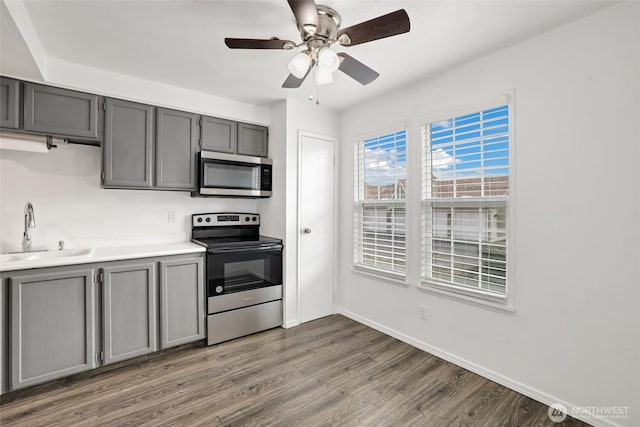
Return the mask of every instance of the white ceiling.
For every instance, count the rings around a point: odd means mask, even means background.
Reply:
[[[223,44],[224,37],[280,38],[300,41],[294,18],[285,0],[235,1],[106,1],[102,0],[62,1],[24,0],[26,8],[47,56],[259,105],[269,106],[285,98],[305,99],[316,90],[313,78],[308,78],[300,89],[284,89],[280,86],[288,74],[287,64],[296,52],[272,50],[230,50]],[[337,47],[379,72],[381,76],[367,87],[337,71],[334,84],[319,87],[322,106],[340,111],[369,98],[426,77],[559,26],[612,4],[608,1],[413,1],[317,0],[339,11],[342,17],[343,28],[401,8],[407,9],[411,22],[411,33],[348,48]],[[3,50],[4,62],[15,60]]]

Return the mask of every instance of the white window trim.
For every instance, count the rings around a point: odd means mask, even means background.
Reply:
[[[501,295],[456,285],[441,283],[436,280],[423,277],[423,271],[420,272],[420,279],[416,288],[420,290],[469,303],[511,312],[515,312],[515,261],[515,236],[513,224],[515,223],[515,209],[517,193],[515,186],[515,156],[516,150],[515,127],[515,90],[504,91],[504,95],[468,104],[462,107],[441,110],[422,115],[419,121],[422,135],[422,128],[432,123],[505,105],[509,105],[509,193],[507,207],[507,261],[506,294]],[[420,196],[421,200],[420,205],[421,216],[424,215],[425,200],[424,195],[425,190],[421,188]],[[422,239],[423,230],[421,230],[421,241],[420,262],[421,267],[425,254],[424,243]],[[455,200],[446,200],[452,203],[464,203],[464,199],[459,202]],[[423,179],[421,170],[421,186]],[[421,137],[420,143],[422,147],[423,142]]]

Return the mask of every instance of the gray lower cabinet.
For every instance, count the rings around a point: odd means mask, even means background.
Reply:
[[[11,291],[11,350],[10,354],[11,374],[11,386],[13,390],[87,370],[95,367],[95,326],[94,307],[95,303],[93,274],[95,270],[82,268],[70,268],[66,271],[57,270],[40,273],[16,273],[9,279]]]
[[[116,261],[99,264],[77,265],[0,273],[0,393],[19,389],[124,360],[205,338],[205,315],[204,266],[202,253]]]
[[[99,115],[101,98],[97,95],[25,82],[24,87],[24,130],[48,134],[67,136],[71,139],[90,140],[97,140],[101,139]]]
[[[160,314],[161,348],[168,348],[205,338],[205,300],[204,293],[203,260],[201,256],[160,261]]]
[[[6,341],[8,335],[7,331],[8,321],[8,308],[6,294],[8,290],[4,279],[0,278],[0,395],[9,389],[7,382],[8,375],[8,366],[7,361],[8,359],[6,353],[8,347]]]
[[[103,187],[108,188],[151,188],[153,184],[152,179],[153,145],[154,137],[153,133],[154,107],[148,105],[113,99],[106,99],[105,132],[103,154]]]
[[[238,139],[237,154],[252,156],[267,157],[268,155],[268,129],[267,127],[244,123],[238,123]]]
[[[234,121],[205,116],[201,116],[201,149],[204,150],[236,154],[237,150],[238,123]]]
[[[19,129],[19,89],[20,81],[4,77],[0,77],[0,127],[14,129]]]
[[[190,113],[162,108],[157,108],[156,121],[155,168],[155,188],[159,189],[196,191],[197,182],[196,155],[198,149],[199,130],[198,125],[198,115]]]
[[[155,275],[155,262],[149,262],[132,264],[128,263],[121,264],[116,262],[102,269],[102,285],[103,339],[104,365],[113,363],[157,351],[157,281]]]

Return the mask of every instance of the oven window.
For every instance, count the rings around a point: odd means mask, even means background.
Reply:
[[[248,165],[232,165],[214,162],[204,163],[204,169],[203,184],[205,187],[220,188],[229,188],[255,190],[260,190],[260,167]]]
[[[272,251],[255,251],[239,252],[221,255],[208,255],[208,296],[212,296],[231,293],[263,287],[282,284],[282,258],[280,249]]]
[[[235,287],[242,286],[243,288],[250,287],[257,287],[264,286],[265,282],[268,281],[266,263],[265,259],[258,259],[250,261],[228,263],[224,265],[224,277],[225,287],[227,290],[232,292]]]

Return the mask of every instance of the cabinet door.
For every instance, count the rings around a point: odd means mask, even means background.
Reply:
[[[115,265],[103,268],[103,336],[104,364],[109,364],[157,351],[157,329],[156,292],[155,264],[151,262],[131,265]]]
[[[8,323],[6,316],[7,310],[5,293],[7,292],[6,280],[0,276],[0,394],[5,393],[8,389],[6,384],[7,378],[7,370],[8,366],[5,354],[6,348],[7,348],[5,340],[8,333],[7,329]]]
[[[268,156],[268,128],[261,126],[243,123],[238,123],[238,146],[237,153],[244,155],[266,157]]]
[[[93,270],[78,269],[64,272],[18,275],[10,277],[11,305],[11,386],[13,390],[94,368],[95,364],[94,294]]]
[[[88,139],[98,140],[100,136],[98,123],[99,101],[98,95],[84,93],[52,87],[38,85],[24,82],[24,129],[43,133]]]
[[[3,77],[0,77],[0,127],[16,129],[19,127],[19,81]]]
[[[194,114],[162,108],[158,108],[156,120],[156,162],[155,174],[156,178],[155,187],[162,189],[188,190],[192,191],[196,189],[196,154],[198,150],[198,116]]]
[[[108,188],[152,188],[153,113],[154,107],[147,105],[114,99],[106,99],[106,106],[104,152],[104,174],[103,187]]]
[[[201,149],[219,152],[230,153],[237,153],[237,146],[238,123],[234,121],[204,116],[201,117]]]
[[[183,259],[160,261],[160,290],[161,348],[168,348],[205,338],[205,326],[203,264],[203,257],[192,257]]]

